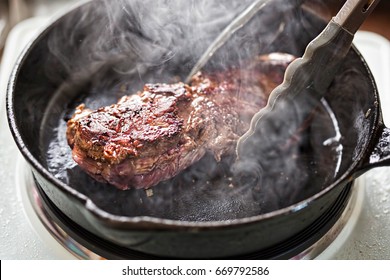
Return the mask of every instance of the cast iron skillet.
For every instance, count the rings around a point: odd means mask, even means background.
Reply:
[[[352,180],[371,168],[389,164],[389,131],[383,124],[378,94],[372,75],[363,59],[356,49],[351,50],[329,93],[302,134],[300,146],[303,156],[298,162],[305,175],[290,181],[283,177],[277,166],[264,187],[248,187],[244,180],[241,186],[229,187],[231,181],[229,167],[232,159],[226,158],[220,164],[207,156],[188,170],[171,180],[153,188],[153,196],[143,190],[118,191],[114,187],[95,182],[73,164],[64,136],[65,123],[79,103],[83,102],[92,107],[113,103],[130,88],[133,93],[147,82],[168,81],[184,78],[209,43],[231,18],[224,18],[209,25],[199,24],[182,24],[180,18],[196,14],[193,10],[200,1],[177,8],[165,22],[152,14],[161,11],[156,3],[153,7],[144,1],[120,1],[126,13],[107,18],[107,10],[117,11],[115,7],[107,7],[103,1],[93,1],[76,8],[47,27],[30,45],[21,56],[10,79],[7,98],[7,111],[10,127],[18,147],[30,165],[37,183],[54,205],[76,224],[100,237],[117,245],[159,257],[188,258],[222,258],[248,254],[273,246],[299,233],[327,211]],[[273,1],[268,8],[239,32],[213,59],[210,68],[217,69],[226,64],[240,65],[256,54],[278,51],[301,55],[308,42],[322,30],[324,23],[307,10]],[[333,154],[332,148],[323,148],[322,141],[335,133],[334,124],[330,122],[332,113],[337,118],[342,137],[338,143],[343,147],[342,157]],[[163,32],[171,28],[175,30],[173,38]],[[141,19],[152,23],[152,27],[144,28]],[[233,0],[231,9],[239,11],[246,3],[234,7]],[[109,31],[110,37],[101,37]],[[192,34],[201,34],[195,40]],[[325,110],[327,103],[332,110]],[[172,25],[175,21],[180,27]]]

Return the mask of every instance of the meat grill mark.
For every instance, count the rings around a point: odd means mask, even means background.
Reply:
[[[110,183],[120,189],[137,188],[148,188],[162,181],[173,177],[204,156],[206,152],[213,154],[216,160],[220,160],[222,156],[233,153],[237,139],[248,129],[251,118],[260,108],[264,107],[273,88],[282,82],[285,69],[294,57],[288,54],[274,53],[257,57],[242,69],[234,68],[221,72],[197,74],[189,85],[183,83],[167,84],[148,84],[138,93],[124,96],[115,104],[92,111],[82,104],[78,106],[72,118],[68,121],[67,138],[72,151],[73,158],[83,170],[99,181]]]

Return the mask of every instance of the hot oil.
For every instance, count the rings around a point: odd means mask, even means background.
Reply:
[[[55,177],[91,199],[100,209],[112,214],[132,217],[139,216],[148,216],[178,220],[193,221],[214,221],[235,219],[253,216],[276,210],[298,202],[318,192],[334,179],[342,155],[341,144],[338,137],[340,133],[336,117],[325,100],[310,124],[299,137],[304,140],[291,146],[291,152],[287,151],[277,160],[272,159],[264,167],[255,184],[237,180],[231,171],[231,167],[235,161],[235,155],[227,155],[218,163],[210,153],[172,179],[162,182],[147,191],[143,189],[118,190],[113,186],[95,181],[79,168],[72,158],[72,154],[66,139],[66,123],[75,107],[82,102],[88,107],[95,108],[109,104],[120,95],[129,94],[128,88],[134,88],[120,84],[113,86],[111,91],[95,89],[74,99],[63,108],[64,103],[56,101],[57,106],[49,106],[44,123],[43,142],[47,159],[47,168]]]

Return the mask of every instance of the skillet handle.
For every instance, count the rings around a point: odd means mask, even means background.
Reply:
[[[358,169],[356,175],[358,176],[375,167],[390,166],[390,128],[388,128],[383,125],[381,125],[378,130],[378,138],[375,145],[372,149],[371,154],[367,154],[364,159],[362,163]]]

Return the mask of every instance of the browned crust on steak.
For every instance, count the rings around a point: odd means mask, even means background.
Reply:
[[[189,86],[180,83],[172,85],[157,84],[145,86],[143,91],[137,94],[122,97],[116,104],[93,111],[86,109],[81,105],[76,109],[76,113],[68,123],[68,137],[70,146],[77,146],[93,159],[107,162],[111,164],[117,164],[128,157],[137,157],[141,152],[144,157],[149,155],[148,151],[151,145],[159,145],[162,150],[165,145],[177,145],[181,138],[180,134],[187,112],[177,109],[181,107],[188,107],[191,101],[192,93]]]
[[[181,83],[171,84],[147,84],[142,91],[135,94],[122,97],[118,103],[92,111],[86,108],[83,104],[77,107],[74,115],[68,122],[67,137],[74,159],[83,169],[97,180],[110,183],[121,189],[134,188],[147,188],[174,176],[202,157],[207,152],[212,153],[216,159],[220,160],[222,156],[233,152],[238,138],[247,130],[252,116],[266,104],[270,91],[282,81],[285,68],[295,58],[286,54],[274,54],[258,57],[244,69],[231,69],[225,72],[209,73],[204,75],[200,73],[193,78],[191,85]]]

